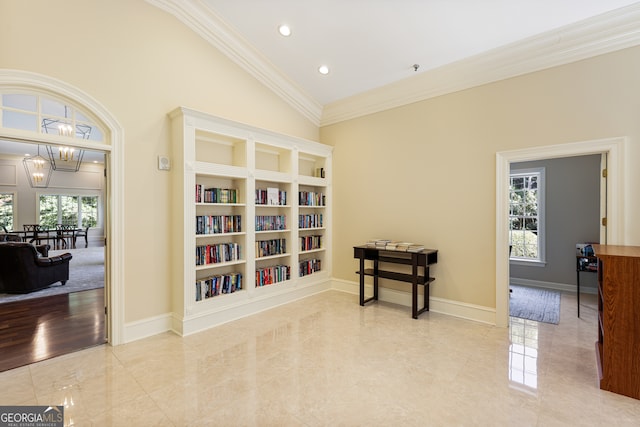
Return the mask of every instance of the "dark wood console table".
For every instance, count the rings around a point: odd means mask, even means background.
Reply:
[[[580,282],[581,272],[597,273],[597,257],[593,256],[577,256],[576,259],[577,288],[577,317],[580,317]]]
[[[412,318],[417,319],[419,314],[429,310],[429,284],[436,279],[429,276],[429,266],[437,262],[437,250],[427,249],[420,252],[408,252],[388,250],[365,246],[354,246],[354,258],[359,259],[359,268],[357,272],[360,276],[360,305],[364,306],[367,302],[378,299],[378,286],[379,278],[382,278],[411,283],[412,287]],[[412,269],[410,274],[380,269],[380,263],[386,263],[410,265]],[[365,276],[373,276],[373,296],[365,299],[364,288]],[[418,285],[424,286],[424,306],[418,310]],[[365,268],[365,260],[373,261],[373,268]],[[422,274],[419,273],[419,267],[422,267]]]

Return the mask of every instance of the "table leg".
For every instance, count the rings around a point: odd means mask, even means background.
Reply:
[[[581,271],[577,270],[577,316],[579,319],[580,315],[580,272]]]
[[[379,261],[377,259],[375,260],[374,261],[374,269],[373,298],[374,300],[378,300],[378,292],[379,286],[378,288],[378,284],[379,264],[378,266]]]
[[[424,307],[425,311],[429,311],[429,279],[430,275],[428,266],[426,266],[425,268],[424,266],[425,280],[426,282],[424,288]]]
[[[360,295],[360,306],[364,306],[365,295],[364,294],[364,266],[365,262],[364,257],[360,257],[359,273],[360,283],[359,281]]]
[[[412,254],[412,277],[413,275],[412,284],[412,316],[414,320],[418,318],[418,261],[416,254]]]

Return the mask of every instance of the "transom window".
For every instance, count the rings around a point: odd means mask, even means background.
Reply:
[[[1,93],[0,114],[2,127],[39,133],[61,135],[79,139],[83,139],[104,142],[104,132],[88,114],[81,111],[68,103],[61,100],[34,94],[14,93]]]
[[[56,224],[73,225],[81,228],[90,227],[96,227],[98,222],[98,196],[70,195],[71,194],[57,195],[47,195],[39,195],[39,224],[49,228],[55,228]]]
[[[510,211],[509,215],[510,231],[509,235],[511,248],[510,256],[512,260],[544,262],[544,168],[513,170],[510,175]]]

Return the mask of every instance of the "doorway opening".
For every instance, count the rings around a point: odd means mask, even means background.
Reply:
[[[607,158],[607,178],[606,185],[602,191],[606,191],[606,204],[601,210],[607,217],[606,235],[608,244],[624,244],[623,222],[624,200],[622,187],[624,179],[624,150],[626,137],[614,138],[549,146],[535,147],[525,149],[499,152],[496,155],[496,309],[495,322],[496,326],[507,327],[509,323],[509,183],[511,164],[515,163],[565,157],[599,154],[605,154]],[[601,241],[605,241],[601,232]]]
[[[4,286],[0,289],[0,320],[4,326],[0,332],[4,355],[0,363],[0,372],[102,344],[107,343],[106,311],[105,254],[106,185],[107,181],[105,166],[106,152],[83,150],[83,160],[74,171],[53,172],[49,186],[32,188],[30,181],[31,176],[20,166],[24,159],[32,160],[43,147],[35,141],[14,141],[0,139],[0,174],[4,179],[0,181],[0,191],[3,195],[1,240],[17,242],[15,250],[32,247],[40,253],[37,259],[22,251],[20,259],[25,263],[15,266],[16,271],[26,271],[5,278]],[[34,268],[49,268],[39,264],[44,258],[58,264],[60,259],[67,259],[68,276],[65,282],[56,281],[41,289],[28,289]],[[57,153],[61,146],[47,145],[48,151]],[[29,231],[37,224],[37,231]],[[73,146],[71,150],[80,151]]]
[[[41,95],[62,101],[63,106],[70,105],[78,109],[75,116],[67,116],[65,108],[58,113],[59,104],[48,104],[55,110],[52,114],[62,121],[68,118],[71,124],[78,128],[88,120],[101,124],[103,136],[100,140],[77,138],[62,133],[49,135],[39,128],[42,117],[42,104],[31,113],[21,106],[13,106],[9,109],[17,110],[24,123],[34,120],[38,128],[12,127],[5,126],[6,113],[2,115],[0,125],[0,140],[31,142],[49,145],[72,145],[78,148],[103,152],[106,184],[104,202],[105,290],[104,297],[107,339],[109,344],[116,345],[124,343],[124,256],[123,221],[124,189],[123,169],[124,165],[123,144],[124,140],[122,127],[111,113],[105,109],[103,105],[79,89],[62,81],[40,74],[16,70],[0,69],[0,94],[30,94]]]

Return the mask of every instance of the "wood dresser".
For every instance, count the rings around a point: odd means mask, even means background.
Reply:
[[[598,262],[598,340],[596,344],[596,351],[601,389],[628,396],[640,400],[640,246],[595,245],[593,246]]]

